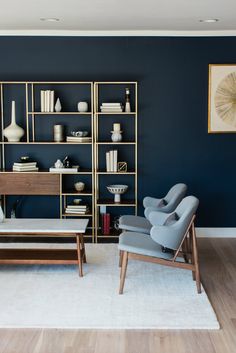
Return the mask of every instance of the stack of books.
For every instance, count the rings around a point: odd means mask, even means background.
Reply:
[[[106,113],[118,113],[123,111],[123,107],[121,103],[102,103],[101,107],[100,105],[101,112]]]
[[[79,204],[80,205],[76,205],[72,204],[74,205],[67,205],[66,210],[65,208],[65,213],[68,214],[87,215],[85,214],[89,213],[89,209],[87,205],[83,205]]]
[[[41,98],[41,112],[54,112],[54,95],[55,97],[54,91],[46,90],[41,90],[40,94]]]
[[[91,143],[92,141],[92,137],[85,137],[71,136],[67,136],[66,139],[67,142],[83,143]]]
[[[37,162],[15,162],[13,165],[13,171],[22,172],[28,172],[37,171],[40,169],[37,166]]]
[[[117,167],[118,151],[116,150],[112,150],[108,152],[106,152],[106,171],[109,172],[117,172]]]

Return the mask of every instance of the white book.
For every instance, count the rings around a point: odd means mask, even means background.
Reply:
[[[73,168],[59,168],[51,167],[49,170],[49,172],[58,173],[73,173],[78,171],[78,168],[77,167]]]
[[[13,166],[21,167],[36,166],[37,164],[37,162],[28,162],[24,163],[18,162],[20,163],[16,162],[15,162]]]
[[[117,111],[115,110],[119,111],[122,110],[122,107],[105,107],[101,106],[101,108],[100,106],[101,110],[107,111],[108,110],[112,110]]]
[[[116,150],[114,150],[114,157],[113,166],[114,172],[117,172],[117,165],[118,155],[118,151]]]
[[[65,213],[72,214],[79,214],[84,215],[88,212],[87,211],[83,212],[84,211],[80,211],[68,210],[66,208]]]
[[[114,172],[114,152],[112,149],[110,152],[110,171],[113,172]]]
[[[50,112],[54,112],[54,91],[52,91],[54,90],[50,91]]]
[[[41,106],[41,112],[44,112],[45,110],[45,91],[41,90],[40,92]]]
[[[50,90],[47,90],[47,105],[46,109],[47,107],[46,111],[49,112],[50,112]]]
[[[110,153],[108,152],[106,152],[106,171],[109,172],[110,172]]]
[[[48,102],[47,104],[48,96],[47,91],[44,91],[44,98],[45,96],[44,101],[44,112],[47,112],[47,106]]]
[[[28,169],[24,168],[24,169],[17,167],[13,167],[13,171],[24,172],[37,171],[40,169],[36,167],[26,168]]]
[[[121,106],[121,103],[102,103],[102,106],[106,107],[107,106]]]

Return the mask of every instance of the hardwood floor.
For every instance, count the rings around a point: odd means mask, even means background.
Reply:
[[[222,329],[218,331],[196,331],[190,330],[186,331],[166,331],[148,330],[144,331],[126,330],[113,331],[109,330],[100,331],[96,330],[58,330],[54,329],[48,330],[26,329],[0,329],[0,353],[158,353],[236,353],[236,239],[199,239],[199,252],[202,280],[204,286],[219,319]]]

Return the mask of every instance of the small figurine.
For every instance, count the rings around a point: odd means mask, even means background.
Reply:
[[[70,168],[71,166],[71,159],[70,161],[69,156],[66,156],[63,160],[63,164],[64,168]]]

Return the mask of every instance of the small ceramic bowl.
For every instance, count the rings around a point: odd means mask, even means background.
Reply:
[[[84,190],[85,186],[85,183],[81,182],[77,182],[74,184],[74,188],[75,186],[76,191],[80,192]]]
[[[79,205],[81,203],[82,199],[74,199],[73,202],[75,205]]]
[[[86,137],[88,135],[88,131],[71,131],[71,135],[75,137]]]

